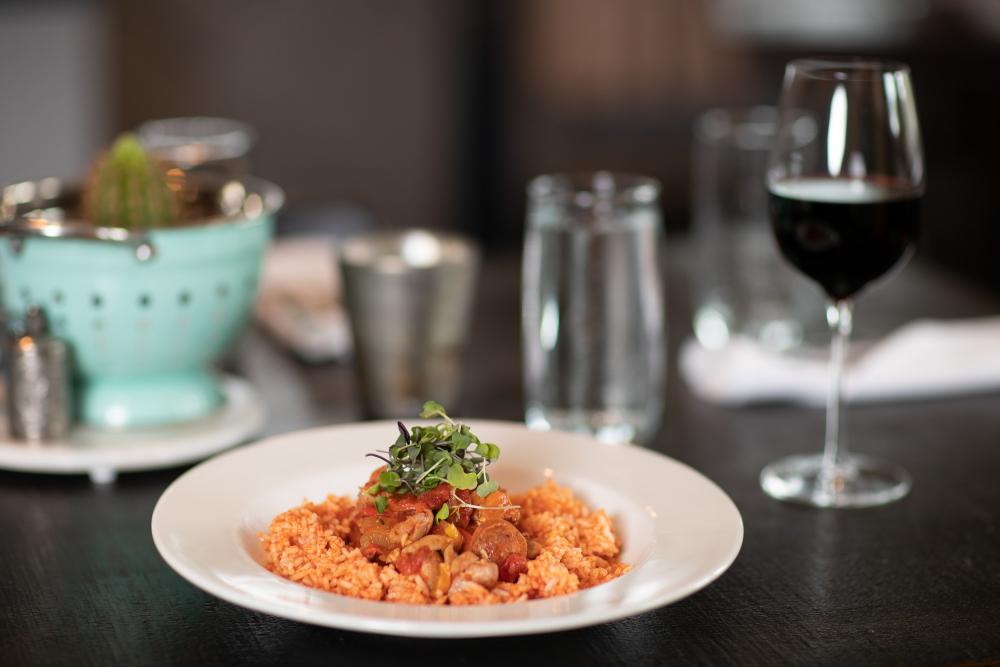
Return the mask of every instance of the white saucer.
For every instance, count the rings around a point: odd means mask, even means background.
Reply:
[[[108,430],[89,427],[76,428],[67,441],[34,444],[11,440],[7,434],[6,415],[0,415],[0,469],[53,474],[88,474],[95,483],[113,482],[119,472],[151,470],[176,466],[199,460],[246,441],[258,434],[265,423],[265,409],[252,384],[241,378],[225,375],[220,382],[225,404],[215,413],[196,421],[163,426],[117,430]]]

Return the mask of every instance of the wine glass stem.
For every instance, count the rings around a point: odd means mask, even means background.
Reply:
[[[827,309],[827,320],[832,333],[829,380],[827,400],[825,440],[823,460],[820,476],[820,486],[827,494],[836,495],[843,486],[843,476],[845,472],[840,464],[846,457],[847,451],[844,425],[846,421],[843,382],[843,375],[849,340],[852,328],[853,302],[845,299],[830,304]]]

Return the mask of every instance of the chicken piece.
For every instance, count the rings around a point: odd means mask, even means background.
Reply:
[[[396,546],[403,547],[422,538],[427,535],[433,525],[433,513],[426,509],[403,513],[404,518],[391,528],[390,535]]]
[[[454,558],[450,565],[453,575],[458,576],[468,566],[479,561],[479,557],[471,551],[467,551]]]
[[[356,519],[352,527],[351,536],[352,543],[357,545],[365,557],[371,560],[377,558],[382,559],[386,554],[397,546],[391,536],[391,530],[395,523],[389,519],[378,516],[362,517]]]
[[[418,552],[421,549],[428,549],[434,551],[443,551],[448,547],[452,545],[452,539],[445,535],[432,534],[424,536],[403,548],[402,553],[406,554]]]
[[[426,552],[421,551],[422,557],[420,568],[418,573],[427,585],[432,594],[439,595],[450,588],[450,576],[446,568],[442,567],[442,557],[437,551],[426,550]]]
[[[451,541],[453,548],[457,550],[462,548],[465,538],[460,530],[455,525],[448,521],[442,521],[434,526],[431,533],[435,535],[442,535],[448,537]]]
[[[492,589],[498,581],[499,571],[498,565],[490,561],[480,559],[477,555],[471,552],[465,552],[453,560],[450,566],[453,584],[461,580],[474,582],[488,589]]]
[[[393,550],[410,544],[427,535],[433,523],[433,516],[429,510],[415,511],[358,517],[355,521],[351,536],[352,543],[357,544],[363,555],[370,559],[384,560],[386,555]]]
[[[505,490],[501,489],[491,493],[479,502],[481,508],[475,510],[473,517],[474,523],[481,524],[490,521],[505,520],[515,524],[520,520],[520,510],[512,506],[510,498]]]

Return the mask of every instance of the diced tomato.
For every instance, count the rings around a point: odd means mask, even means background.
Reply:
[[[474,509],[464,506],[460,506],[454,521],[455,525],[463,528],[468,526],[471,520]],[[467,490],[456,490],[455,495],[466,504],[475,504],[472,499],[472,493]]]
[[[430,550],[426,548],[421,548],[415,552],[409,553],[401,553],[395,562],[395,566],[398,572],[405,575],[412,575],[420,572],[424,559],[430,554]]]
[[[452,485],[443,482],[433,489],[417,495],[411,494],[393,494],[388,496],[389,500],[388,507],[389,511],[398,512],[404,511],[429,509],[434,512],[450,499]]]
[[[526,557],[519,554],[510,554],[504,560],[499,569],[499,580],[503,582],[516,583],[520,575],[528,571],[527,561]]]

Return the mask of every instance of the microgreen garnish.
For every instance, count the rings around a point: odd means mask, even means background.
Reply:
[[[447,479],[448,483],[456,488],[467,490],[476,488],[478,475],[474,472],[465,472],[461,462],[454,462],[449,469]]]
[[[435,515],[435,523],[439,523],[448,519],[450,515],[450,509],[448,503],[444,503],[439,509]]]
[[[450,424],[454,423],[448,415],[442,405],[434,401],[426,401],[422,407],[422,410],[419,416],[424,419],[430,419],[434,417],[440,417]]]
[[[377,481],[365,491],[376,498],[376,508],[381,514],[387,505],[386,494],[419,494],[433,489],[443,482],[447,482],[457,489],[474,490],[483,498],[498,489],[498,484],[490,479],[486,467],[499,458],[500,449],[497,445],[481,441],[467,426],[453,420],[439,403],[427,400],[419,416],[425,419],[440,418],[443,422],[426,426],[414,426],[408,430],[404,424],[398,421],[399,435],[388,451],[388,458],[374,452],[366,455],[384,460],[387,465]]]
[[[495,481],[491,480],[481,484],[477,487],[476,492],[481,498],[485,498],[492,493],[499,489],[499,484]]]

